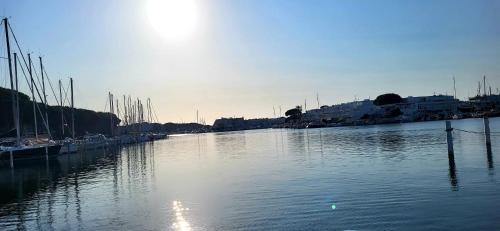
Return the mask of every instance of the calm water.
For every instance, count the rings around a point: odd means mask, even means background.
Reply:
[[[434,122],[358,127],[331,128],[303,130],[262,130],[181,136],[174,136],[167,140],[117,149],[62,156],[49,162],[18,163],[13,171],[5,166],[0,169],[0,230],[29,229],[56,230],[304,230],[500,230],[500,179],[498,173],[500,158],[500,133],[492,137],[492,155],[487,154],[484,137],[478,134],[455,132],[455,169],[451,168],[448,160],[443,121]],[[454,127],[476,131],[483,130],[482,120],[452,121]],[[491,131],[500,132],[500,119],[491,119]]]

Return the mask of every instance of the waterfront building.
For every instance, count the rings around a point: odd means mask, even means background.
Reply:
[[[388,104],[381,106],[376,106],[372,100],[366,99],[362,101],[357,101],[329,106],[323,106],[320,108],[307,111],[304,115],[304,119],[308,122],[326,121],[336,123],[354,123],[358,121],[387,122],[409,121],[424,120],[428,118],[445,118],[450,117],[458,113],[459,101],[452,96],[442,95],[435,95],[431,96],[423,96],[415,97],[411,96],[404,98],[401,103]]]
[[[430,114],[435,114],[443,116],[452,116],[458,112],[459,101],[452,96],[444,95],[435,95],[431,96],[426,96],[414,97],[410,96],[404,99],[404,103],[401,104],[401,109],[405,115],[417,117],[418,116],[424,116]]]
[[[320,120],[329,121],[346,121],[350,122],[358,120],[362,118],[366,114],[378,114],[382,113],[380,107],[374,105],[372,100],[366,99],[362,101],[357,101],[335,105],[329,106],[322,106],[321,108],[317,109],[310,110],[306,112],[304,118],[308,121],[322,121]]]

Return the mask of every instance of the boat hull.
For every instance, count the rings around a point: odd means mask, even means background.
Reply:
[[[33,159],[46,157],[56,156],[60,153],[61,145],[57,144],[53,145],[51,145],[35,147],[23,148],[13,149],[12,152],[12,156],[14,160],[19,159]],[[10,160],[10,152],[12,151],[5,151],[1,152],[0,153],[0,160]]]
[[[63,144],[62,145],[62,146],[60,150],[60,154],[67,154],[74,153],[78,152],[78,146],[76,144],[72,143],[65,143]]]

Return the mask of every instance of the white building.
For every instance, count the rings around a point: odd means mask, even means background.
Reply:
[[[366,100],[352,102],[329,106],[324,106],[319,109],[308,110],[305,114],[305,120],[317,121],[323,119],[329,120],[334,119],[341,119],[351,121],[358,120],[366,114],[374,114],[381,113],[381,108],[374,105],[372,100],[364,99]]]
[[[339,119],[348,122],[359,120],[365,115],[369,115],[373,117],[382,117],[387,113],[398,108],[402,112],[401,119],[403,120],[410,121],[429,114],[450,115],[457,113],[457,110],[459,101],[452,96],[440,95],[436,95],[432,96],[411,97],[404,98],[402,103],[379,106],[374,105],[372,100],[366,99],[362,101],[358,101],[329,106],[324,106],[319,109],[310,110],[305,113],[304,118],[309,121],[334,120]]]

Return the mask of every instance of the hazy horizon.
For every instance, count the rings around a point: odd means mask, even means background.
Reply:
[[[404,96],[412,96],[453,93],[453,75],[456,79],[458,98],[463,99],[476,94],[477,84],[485,74],[495,93],[500,86],[500,28],[497,24],[500,20],[500,1],[382,1],[361,3],[354,1],[316,1],[314,5],[304,1],[266,1],[234,0],[194,1],[193,29],[188,35],[173,39],[160,32],[158,26],[172,26],[168,23],[157,25],[151,22],[151,10],[147,8],[150,1],[115,0],[103,1],[22,1],[0,0],[1,16],[8,16],[13,29],[25,52],[30,51],[35,57],[42,56],[49,76],[54,84],[59,78],[74,77],[76,107],[101,111],[105,108],[108,92],[112,92],[121,101],[124,94],[143,99],[151,98],[161,122],[190,122],[196,120],[196,109],[209,125],[215,118],[236,116],[248,118],[273,117],[273,105],[277,113],[280,104],[283,112],[307,100],[308,108],[317,107],[316,97],[319,93],[320,105],[329,105],[361,99],[372,98],[384,93],[393,92]],[[49,102],[54,105],[54,97],[50,93]],[[185,21],[173,26],[188,25]],[[2,88],[6,86],[6,81],[1,79]],[[27,92],[23,81],[22,92]]]

